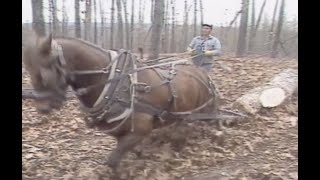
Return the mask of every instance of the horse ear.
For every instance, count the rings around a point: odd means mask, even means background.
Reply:
[[[50,53],[51,49],[52,39],[52,33],[50,33],[48,37],[46,37],[44,41],[41,43],[40,48],[40,49],[42,53],[46,53],[46,54]]]

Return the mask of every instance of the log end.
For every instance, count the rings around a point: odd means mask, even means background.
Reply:
[[[261,94],[259,98],[260,104],[261,102],[262,107],[270,108],[271,107],[275,107],[279,105],[284,101],[286,97],[285,92],[282,88],[279,88],[275,87],[277,88],[272,88],[264,90]]]

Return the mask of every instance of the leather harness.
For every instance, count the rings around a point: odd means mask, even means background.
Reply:
[[[187,71],[180,69],[174,67],[178,64],[190,64],[189,60],[180,60],[156,64],[152,65],[148,65],[138,62],[130,52],[124,50],[120,50],[117,56],[112,59],[110,55],[111,51],[106,51],[111,60],[107,67],[100,70],[76,71],[67,73],[67,75],[71,76],[93,74],[109,74],[108,79],[102,83],[96,84],[85,88],[81,88],[76,91],[77,96],[81,96],[90,92],[93,88],[104,85],[104,87],[100,95],[92,107],[86,107],[82,104],[82,108],[87,114],[85,121],[89,127],[93,127],[98,123],[104,121],[107,123],[112,123],[118,121],[122,121],[115,127],[107,131],[112,132],[120,127],[128,120],[134,118],[131,118],[134,112],[144,112],[157,117],[162,121],[168,117],[173,117],[177,119],[191,119],[188,116],[201,110],[216,100],[217,96],[216,89],[208,75],[208,84],[195,75]],[[183,112],[170,112],[170,110],[176,103],[177,94],[172,81],[178,72],[186,73],[194,78],[207,88],[212,97],[206,102],[200,106],[192,110]],[[137,95],[137,92],[148,93],[152,91],[153,89],[167,84],[171,93],[171,97],[168,100],[170,106],[165,109],[161,108],[144,101],[141,97]],[[137,73],[138,72],[145,69],[153,69],[158,75],[162,79],[162,83],[152,86],[138,82]],[[63,51],[60,45],[55,44],[55,49],[61,65],[60,70],[64,70],[66,64],[63,55]],[[134,131],[133,121],[132,123],[132,131]]]

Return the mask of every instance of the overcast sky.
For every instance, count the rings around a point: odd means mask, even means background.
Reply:
[[[234,17],[236,12],[241,8],[241,0],[202,0],[204,9],[204,23],[214,24],[215,25],[225,25],[229,23]],[[298,0],[285,0],[286,4],[285,11],[286,13],[285,18],[290,21],[294,19],[298,19]],[[32,22],[32,15],[31,0],[22,0],[22,22]],[[111,0],[97,0],[97,7],[99,13],[100,5],[105,11],[105,16],[107,21],[111,20],[110,19],[111,5]],[[176,15],[178,23],[182,23],[183,18],[184,0],[176,0],[175,8],[177,15]],[[70,22],[74,22],[74,0],[65,0],[69,21]],[[267,0],[265,10],[265,14],[270,20],[272,17],[273,10],[276,0]],[[150,22],[150,0],[142,0],[140,1],[145,2],[145,9],[144,14],[146,23]],[[256,12],[256,16],[258,16],[258,12],[264,0],[255,0]],[[44,14],[46,19],[48,19],[48,0],[44,0]],[[139,0],[135,0],[135,20],[139,19],[138,18],[139,4]],[[131,4],[132,0],[127,0],[128,4],[128,12],[131,16]],[[189,18],[190,22],[194,21],[193,20],[193,6],[192,6]],[[58,9],[62,9],[62,0],[57,0],[58,5]],[[187,0],[189,5],[193,5],[194,0]],[[61,21],[62,16],[61,12],[58,12],[58,17]],[[100,21],[100,14],[97,14],[98,21]],[[84,10],[84,5],[81,4],[81,9]],[[200,15],[198,15],[198,23],[200,20]],[[198,5],[199,8],[199,2]]]

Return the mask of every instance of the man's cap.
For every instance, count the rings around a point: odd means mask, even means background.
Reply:
[[[214,25],[206,24],[202,24],[202,26],[206,26],[211,28],[212,30],[213,26]]]

